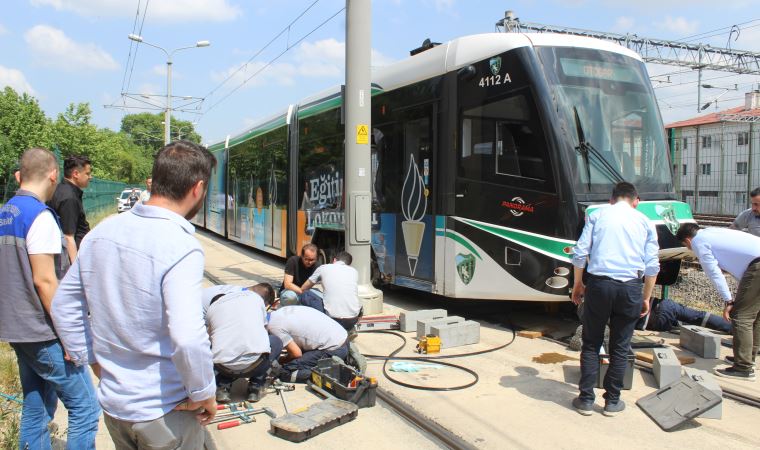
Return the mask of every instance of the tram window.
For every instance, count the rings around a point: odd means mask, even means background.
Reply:
[[[543,182],[546,178],[546,147],[539,120],[528,91],[522,91],[505,98],[464,111],[462,125],[462,139],[459,172],[462,177],[500,183],[505,183],[522,185],[526,182]]]

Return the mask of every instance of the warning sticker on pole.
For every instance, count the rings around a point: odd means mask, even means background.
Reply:
[[[360,124],[356,126],[356,144],[368,144],[369,142],[368,130],[368,126],[364,124]]]

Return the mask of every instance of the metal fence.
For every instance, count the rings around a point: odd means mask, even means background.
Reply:
[[[760,158],[757,153],[760,149],[760,123],[746,123],[721,122],[717,123],[681,128],[671,130],[670,140],[673,157],[673,168],[675,189],[681,200],[688,203],[695,214],[702,214],[734,216],[749,207],[749,192],[760,185]]]
[[[94,217],[111,212],[116,212],[116,208],[117,202],[116,197],[127,187],[126,183],[95,178],[90,181],[88,188],[83,190],[83,201],[85,212],[88,217]],[[1,193],[0,204],[4,203],[13,196],[18,188],[15,178],[11,177],[6,181]]]

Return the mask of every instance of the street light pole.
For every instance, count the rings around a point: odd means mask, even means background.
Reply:
[[[140,43],[159,49],[166,55],[167,61],[167,90],[166,101],[165,118],[164,122],[165,126],[164,140],[165,145],[171,141],[171,126],[172,96],[171,91],[172,85],[172,58],[173,54],[179,51],[192,48],[200,48],[210,46],[210,42],[207,40],[198,41],[192,46],[181,47],[168,51],[162,47],[145,41],[141,36],[129,33],[128,38],[133,41]]]

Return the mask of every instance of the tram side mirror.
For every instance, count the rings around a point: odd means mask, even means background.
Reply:
[[[467,81],[475,77],[476,73],[476,68],[472,65],[468,65],[458,70],[457,73],[458,78],[463,81]]]

